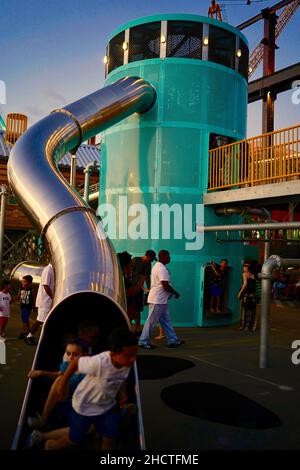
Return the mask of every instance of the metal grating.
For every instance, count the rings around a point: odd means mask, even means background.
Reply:
[[[209,43],[208,60],[231,68],[235,70],[235,58],[236,40],[236,36],[232,33],[221,28],[210,25],[209,32]]]
[[[202,34],[203,28],[202,23],[183,21],[168,21],[167,48],[167,57],[179,57],[195,59],[202,59]]]
[[[123,45],[125,38],[125,31],[123,31],[117,35],[113,38],[111,40],[109,43],[108,65],[108,73],[120,66],[123,65],[124,58],[124,54]]]
[[[134,27],[130,29],[129,44],[128,62],[132,62],[140,60],[156,58],[160,58],[160,46],[161,22],[153,22],[151,23],[145,24]]]

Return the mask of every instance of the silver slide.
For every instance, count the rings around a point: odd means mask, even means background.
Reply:
[[[9,158],[8,167],[9,183],[16,198],[25,213],[42,235],[49,249],[55,274],[55,289],[52,309],[44,326],[35,358],[35,365],[47,367],[47,361],[38,358],[47,356],[46,348],[55,349],[52,337],[59,336],[60,330],[72,323],[75,317],[78,321],[92,312],[102,318],[101,330],[108,334],[114,326],[128,323],[126,312],[126,301],[122,277],[115,252],[111,243],[104,235],[102,227],[93,210],[88,207],[83,199],[69,184],[60,173],[57,166],[61,158],[68,152],[75,151],[82,142],[132,114],[147,112],[154,104],[156,97],[155,89],[143,79],[136,77],[126,77],[64,108],[56,110],[30,128],[15,144]],[[19,428],[15,438],[14,449],[18,446],[19,435],[26,410],[26,405],[31,385],[29,381],[19,423]]]

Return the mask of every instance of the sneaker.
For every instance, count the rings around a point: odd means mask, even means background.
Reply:
[[[6,342],[6,338],[2,336],[0,336],[0,341],[5,342]]]
[[[34,429],[39,429],[45,426],[46,422],[46,421],[38,412],[36,417],[28,417],[27,421],[29,428]]]
[[[171,348],[175,348],[185,343],[184,342],[183,340],[178,340],[178,341],[168,344],[168,347]]]
[[[25,343],[29,345],[36,346],[37,344],[36,340],[32,337],[26,337],[25,339]]]
[[[29,449],[43,442],[44,441],[44,437],[43,433],[37,430],[34,430],[29,436],[25,446],[25,449]]]
[[[149,350],[155,349],[155,346],[149,343],[150,344],[139,344],[139,347],[144,349]]]

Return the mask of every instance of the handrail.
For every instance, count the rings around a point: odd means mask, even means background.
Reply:
[[[209,151],[209,172],[208,191],[223,189],[235,189],[239,188],[285,181],[293,179],[299,179],[300,173],[300,125],[297,125],[264,134],[236,142],[213,149]]]

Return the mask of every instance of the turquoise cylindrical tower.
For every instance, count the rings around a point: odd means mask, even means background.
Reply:
[[[102,143],[102,158],[100,203],[110,203],[115,207],[117,215],[117,226],[113,242],[117,251],[127,250],[135,256],[144,254],[147,249],[169,249],[172,261],[169,267],[172,283],[181,294],[179,301],[170,300],[170,308],[174,324],[182,326],[224,324],[235,321],[238,311],[236,296],[241,277],[242,245],[220,245],[212,234],[205,236],[204,245],[195,235],[196,223],[202,223],[203,193],[207,192],[209,165],[209,145],[213,140],[223,144],[243,139],[246,132],[248,53],[247,41],[241,32],[227,24],[201,16],[168,14],[143,18],[124,25],[112,34],[107,47],[106,84],[110,84],[125,76],[136,76],[145,79],[155,87],[157,94],[155,106],[144,115],[133,115],[106,131]],[[211,318],[204,313],[205,264],[212,259],[218,262],[222,258],[228,258],[230,267],[230,287],[227,301],[230,306],[230,314]],[[233,219],[216,217],[212,207],[204,207],[204,225],[228,223]],[[153,207],[163,207],[163,211],[169,210],[169,220],[165,226],[167,212],[154,220]],[[129,233],[124,233],[123,223],[126,218]],[[142,205],[147,208],[147,215],[143,210]]]

